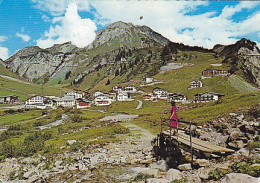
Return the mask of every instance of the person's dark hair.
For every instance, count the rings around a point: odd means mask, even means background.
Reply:
[[[174,106],[175,106],[175,101],[171,101],[171,105]]]

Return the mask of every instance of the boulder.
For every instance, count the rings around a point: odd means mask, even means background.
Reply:
[[[181,172],[179,170],[175,169],[169,169],[167,172],[166,178],[169,182],[182,179]]]
[[[31,176],[33,176],[31,175],[35,172],[31,171],[27,171],[29,172],[25,172],[23,176],[26,180],[27,179]]]
[[[203,168],[205,167],[198,169],[198,174],[201,179],[207,180],[209,177],[210,172],[214,169],[210,168]]]
[[[222,183],[259,183],[258,179],[259,181],[259,179],[246,174],[236,173],[229,173],[231,174],[227,174],[221,182]]]
[[[244,147],[244,142],[241,140],[237,140],[239,141],[233,141],[228,143],[229,146],[233,148],[240,149]]]
[[[213,167],[216,169],[224,170],[228,170],[229,168],[229,164],[217,164]]]
[[[231,141],[239,139],[239,138],[244,136],[242,132],[238,129],[233,129],[235,130],[232,130],[228,138],[229,141]]]
[[[151,166],[148,167],[155,169],[159,169],[165,171],[166,171],[168,167],[167,168],[167,164],[165,160],[161,160],[156,162],[155,162],[149,165]]]
[[[196,159],[195,162],[198,166],[203,167],[209,166],[209,160],[203,159]]]
[[[150,178],[148,179],[146,179],[146,183],[167,183],[169,182],[165,179],[164,179]]]
[[[154,176],[155,178],[158,174],[159,170],[157,169],[151,169],[149,168],[144,170],[140,173],[147,175]]]
[[[66,145],[70,146],[75,143],[76,143],[76,140],[68,140],[66,143]]]
[[[179,169],[184,171],[188,170],[192,170],[191,164],[189,163],[185,163],[187,164],[182,164],[178,166]]]

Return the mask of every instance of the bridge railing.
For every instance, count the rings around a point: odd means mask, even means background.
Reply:
[[[196,125],[196,123],[189,121],[190,122],[180,120],[176,121],[179,122],[181,124],[188,124],[189,126],[188,130],[189,129],[190,142],[190,146],[191,160],[191,165],[193,165],[193,153],[192,138],[191,126],[194,125]],[[163,127],[166,126],[170,128],[170,134],[169,134],[171,137],[170,119],[165,118],[161,118],[161,134],[163,131]],[[179,130],[183,131],[187,131],[187,129],[177,127],[177,134],[176,132],[177,140],[178,145],[179,144],[178,135],[179,137],[178,132]],[[166,123],[163,122],[168,122]]]

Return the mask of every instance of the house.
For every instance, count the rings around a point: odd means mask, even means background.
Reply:
[[[223,98],[225,95],[223,94],[211,92],[206,92],[208,93],[204,93],[196,94],[194,97],[195,102],[204,102],[211,101],[215,100],[215,101],[223,99]]]
[[[192,89],[202,87],[203,83],[202,85],[202,81],[198,80],[195,80],[190,82],[190,87],[189,85],[188,89]]]
[[[169,93],[168,96],[168,101],[171,102],[171,101],[178,102],[183,102],[181,103],[186,102],[187,99],[185,98],[187,97],[181,94],[175,93]]]
[[[152,83],[154,81],[153,78],[147,77],[144,78],[144,79],[146,83]]]
[[[47,98],[43,96],[37,95],[35,96],[34,96],[28,99],[25,103],[27,105],[45,105],[47,102]]]
[[[202,78],[201,76],[202,80],[204,78],[210,78],[216,76],[228,76],[229,74],[230,73],[226,70],[216,69],[207,69],[203,71],[202,72]]]
[[[15,104],[19,103],[19,97],[15,95],[10,95],[8,96],[0,96],[0,104]]]
[[[93,94],[94,96],[95,99],[96,97],[104,94],[104,93],[100,91],[97,91]]]
[[[83,98],[83,94],[75,92],[69,92],[64,95],[66,96],[74,96],[76,100],[77,99]]]
[[[115,86],[111,89],[113,90],[117,92],[117,93],[123,90],[123,89],[122,85],[118,85],[116,86]]]
[[[77,109],[80,109],[84,108],[91,107],[92,101],[84,98],[79,98],[81,99],[77,99]]]
[[[137,89],[133,86],[126,86],[124,89],[125,92],[128,93],[136,93],[137,91]]]
[[[107,95],[101,94],[103,95],[96,96],[94,100],[94,104],[97,106],[104,106],[109,105],[113,102],[112,101]]]
[[[56,106],[57,107],[72,107],[76,105],[76,100],[74,96],[65,96],[60,98],[54,99],[54,103]]]
[[[158,100],[159,99],[167,100],[168,98],[167,93],[168,95],[168,92],[162,89],[157,87],[158,88],[154,88],[153,90],[153,94],[157,96]]]
[[[157,102],[157,96],[153,94],[148,94],[143,96],[143,100],[150,101]]]
[[[129,101],[130,97],[130,94],[123,91],[119,91],[121,92],[118,92],[117,96],[117,100],[120,101]]]

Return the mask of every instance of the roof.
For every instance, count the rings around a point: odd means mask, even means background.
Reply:
[[[66,97],[59,98],[55,99],[54,100],[58,102],[68,101],[72,101],[76,99],[73,97],[66,96]]]

